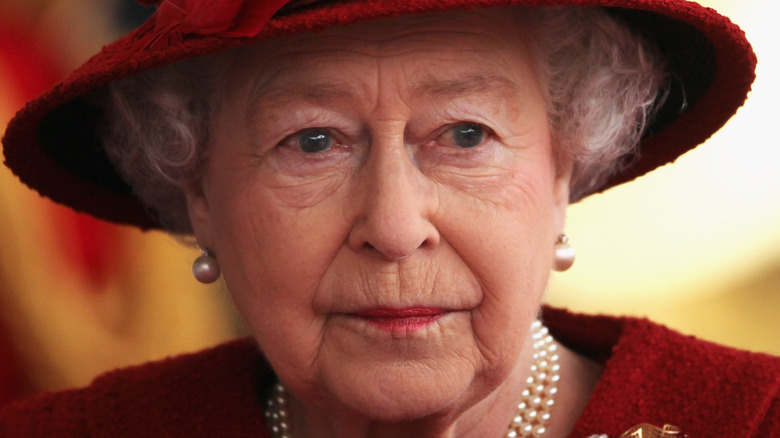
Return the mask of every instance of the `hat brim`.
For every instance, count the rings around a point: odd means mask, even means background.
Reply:
[[[229,37],[190,35],[164,47],[151,49],[145,43],[153,29],[150,22],[105,48],[59,84],[25,106],[10,122],[3,140],[6,165],[26,184],[54,201],[105,220],[149,229],[162,228],[109,163],[94,132],[102,116],[100,111],[83,97],[113,81],[170,63],[253,42],[359,22],[412,14],[515,5],[604,7],[656,43],[668,60],[673,80],[669,97],[640,145],[640,156],[633,164],[612,177],[594,193],[634,179],[675,159],[704,141],[724,125],[745,101],[755,76],[756,57],[743,32],[729,20],[711,9],[683,0],[658,1],[654,0],[529,0],[368,0],[364,1],[319,2],[275,16],[253,37]]]

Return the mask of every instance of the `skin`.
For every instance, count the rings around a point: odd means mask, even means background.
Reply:
[[[512,416],[531,362],[529,327],[536,316],[552,264],[554,242],[563,229],[571,165],[555,159],[547,120],[545,100],[522,32],[507,11],[489,10],[396,19],[345,27],[254,46],[236,55],[212,130],[209,154],[202,181],[187,190],[189,212],[198,243],[216,253],[232,298],[266,356],[291,393],[293,436],[503,436]],[[592,388],[597,370],[569,351],[562,349],[563,378],[550,436],[563,436],[571,427]],[[444,315],[422,327],[381,329],[358,314],[368,309],[416,306],[445,309]],[[301,151],[301,133],[312,128],[333,139],[329,150],[313,153]],[[462,148],[454,133],[465,125],[483,127],[484,135],[475,147]]]

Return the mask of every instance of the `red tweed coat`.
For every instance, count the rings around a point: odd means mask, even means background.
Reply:
[[[559,310],[545,309],[544,320],[558,340],[579,352],[604,363],[603,374],[571,436],[576,438],[605,433],[614,438],[638,423],[677,425],[691,438],[780,437],[780,358],[729,349],[679,334],[645,320],[575,315]],[[42,395],[7,407],[0,418],[0,437],[159,437],[176,436],[199,437],[267,437],[260,397],[274,379],[252,340],[238,340],[206,351],[109,373],[97,379],[87,388]]]

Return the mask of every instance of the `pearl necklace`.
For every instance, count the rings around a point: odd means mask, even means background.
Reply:
[[[550,419],[559,377],[559,369],[557,347],[547,328],[537,319],[532,325],[533,355],[534,361],[514,417],[505,436],[509,438],[520,438],[541,437],[546,431],[546,426]],[[270,396],[267,401],[265,412],[268,426],[274,438],[291,438],[287,410],[287,390],[279,381],[274,387]]]
[[[533,437],[540,437],[547,431],[546,426],[550,419],[552,408],[554,404],[554,396],[557,392],[557,383],[560,379],[557,348],[553,338],[546,327],[538,319],[532,323],[533,355],[534,360],[522,394],[522,398],[517,407],[516,413],[506,433],[506,438]]]

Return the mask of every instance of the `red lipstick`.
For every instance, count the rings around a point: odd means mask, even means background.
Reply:
[[[437,320],[446,313],[446,309],[430,307],[413,307],[399,308],[381,307],[365,310],[357,313],[356,316],[366,320],[372,325],[382,330],[393,331],[415,331],[423,329]]]

